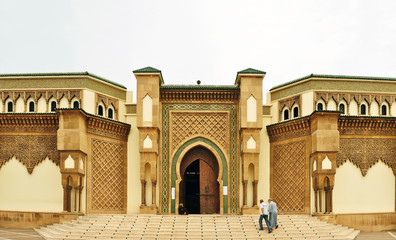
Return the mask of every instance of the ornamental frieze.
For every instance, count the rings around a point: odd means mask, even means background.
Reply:
[[[0,132],[28,132],[47,133],[51,132],[52,133],[56,132],[58,128],[58,123],[59,123],[57,115],[52,113],[38,114],[25,114],[23,113],[19,114],[11,113],[13,114],[4,113],[0,115]]]
[[[0,168],[14,156],[20,162],[25,166],[30,174],[32,173],[34,168],[40,163],[48,157],[50,161],[54,162],[57,165],[59,165],[59,153],[57,150],[57,135],[0,135]]]
[[[310,129],[310,122],[309,117],[303,117],[305,118],[301,118],[280,123],[267,126],[267,130],[270,140],[270,142],[274,142],[282,140],[309,135],[311,130]]]
[[[77,98],[80,103],[81,101],[81,91],[79,90],[48,90],[44,91],[40,90],[38,91],[34,91],[28,90],[30,91],[14,91],[0,92],[0,97],[3,103],[9,98],[14,102],[20,98],[22,98],[25,104],[28,99],[32,98],[36,103],[43,96],[47,103],[53,96],[59,102],[64,96],[70,103],[73,98]]]
[[[118,110],[118,103],[117,99],[106,96],[105,95],[97,94],[97,103],[102,102],[105,106],[106,108],[112,105],[115,109],[116,110]]]
[[[115,139],[124,140],[125,142],[128,138],[128,136],[130,129],[130,125],[128,124],[123,123],[109,120],[100,118],[98,117],[88,117],[87,122],[87,132],[93,134],[99,135]]]
[[[360,169],[363,176],[366,176],[368,170],[380,160],[393,169],[394,174],[395,173],[396,165],[396,139],[386,138],[340,138],[340,148],[336,159],[337,167],[341,166],[344,163],[348,160],[352,162],[356,166]]]
[[[301,105],[300,102],[300,95],[296,96],[282,100],[279,101],[279,108],[281,112],[283,108],[286,107],[289,109],[290,109],[294,106],[292,105],[298,104],[296,105]]]
[[[216,90],[195,90],[197,89],[190,90],[186,89],[182,90],[179,89],[176,91],[169,89],[161,89],[160,94],[160,101],[164,103],[167,102],[179,103],[183,102],[198,103],[206,102],[211,103],[209,102],[218,103],[234,103],[239,101],[239,90],[220,90],[222,89]]]
[[[321,92],[316,92],[315,101],[316,104],[318,100],[322,99],[326,104],[332,99],[338,104],[339,102],[343,100],[349,105],[353,99],[357,104],[361,104],[363,102],[370,103],[374,101],[375,101],[379,104],[386,102],[390,105],[396,100],[396,96],[395,95],[383,94],[377,94],[355,93],[341,93]]]
[[[338,129],[341,135],[377,135],[396,136],[396,119],[389,117],[363,117],[347,116],[343,116],[338,119]]]

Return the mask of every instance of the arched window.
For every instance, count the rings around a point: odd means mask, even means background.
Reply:
[[[34,112],[35,110],[35,104],[32,100],[30,103],[29,101],[29,112]]]
[[[56,101],[52,101],[51,104],[51,112],[54,112],[57,107],[57,105]]]
[[[11,100],[9,103],[8,101],[7,108],[7,112],[13,112],[13,103]]]
[[[317,110],[322,111],[323,109],[323,104],[322,103],[318,103],[317,106]]]
[[[98,108],[98,114],[99,116],[103,116],[103,106],[99,105]]]
[[[342,102],[339,106],[339,111],[342,113],[340,114],[345,114],[345,104],[343,103]]]
[[[108,118],[113,119],[113,110],[114,109],[110,108],[108,110]]]
[[[362,115],[366,115],[367,113],[366,105],[365,104],[361,104],[360,110],[360,114]]]
[[[387,116],[387,106],[386,105],[382,105],[381,108],[381,115],[383,116]]]
[[[284,119],[282,120],[288,120],[289,118],[289,110],[287,109],[285,110],[284,111],[284,115],[283,113]]]
[[[293,108],[293,118],[295,118],[299,117],[299,109],[297,106]]]
[[[77,109],[78,107],[79,109],[79,102],[78,101],[74,101],[73,104],[73,108]]]

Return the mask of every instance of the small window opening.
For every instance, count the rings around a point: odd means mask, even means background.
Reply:
[[[13,102],[9,101],[11,102],[8,102],[7,107],[7,111],[9,112],[13,112]]]
[[[339,106],[339,111],[342,113],[340,114],[345,114],[345,104],[341,103]]]
[[[360,108],[360,111],[361,115],[366,115],[366,105],[362,104]]]
[[[299,117],[299,108],[298,107],[294,107],[293,110],[293,117],[295,118]]]
[[[35,110],[35,104],[32,100],[29,104],[29,112],[34,112]]]
[[[79,109],[79,102],[78,101],[74,101],[73,104],[73,108],[77,109],[78,107]]]
[[[318,103],[317,106],[317,110],[322,111],[323,109],[323,104],[322,103]]]
[[[57,105],[55,101],[52,101],[51,104],[51,112],[54,112],[57,107]]]
[[[109,108],[108,111],[108,118],[113,119],[113,109]]]
[[[98,107],[98,114],[99,116],[103,116],[103,108],[100,104]]]
[[[387,109],[386,105],[382,105],[381,110],[381,115],[386,116],[387,114]]]
[[[288,120],[289,118],[289,111],[287,108],[284,112],[284,120]]]

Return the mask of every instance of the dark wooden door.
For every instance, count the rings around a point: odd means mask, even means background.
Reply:
[[[179,186],[179,202],[184,204],[190,214],[211,214],[220,213],[219,186],[217,180],[219,172],[219,168],[216,157],[207,149],[201,146],[197,146],[186,153],[180,165],[180,175],[183,176]]]
[[[200,214],[212,214],[219,213],[219,188],[217,180],[217,172],[213,169],[213,165],[204,160],[200,160],[200,177]]]
[[[182,180],[184,198],[185,202],[184,205],[189,213],[192,214],[199,214],[200,212],[200,175],[199,168],[200,162],[201,161],[197,160],[196,161],[190,164],[187,168],[184,175],[183,182]],[[184,201],[179,201],[182,202]]]

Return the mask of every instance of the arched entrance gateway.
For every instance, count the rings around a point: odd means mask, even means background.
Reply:
[[[206,148],[201,146],[197,146],[188,151],[183,158],[180,165],[180,175],[182,179],[179,184],[179,203],[183,203],[190,213],[195,214],[212,214],[220,212],[219,181],[218,183],[219,167],[216,157]]]
[[[203,137],[197,137],[187,141],[178,148],[173,157],[171,169],[171,186],[172,190],[171,213],[177,213],[179,203],[183,203],[187,208],[190,213],[201,214],[212,214],[216,213],[223,214],[229,212],[228,195],[227,191],[228,185],[228,166],[226,158],[221,149],[212,141]]]

